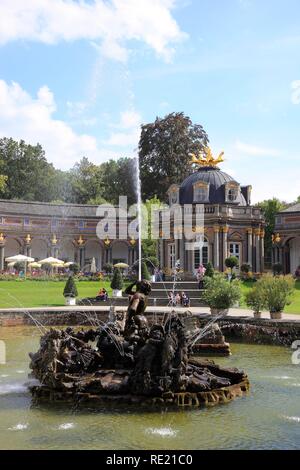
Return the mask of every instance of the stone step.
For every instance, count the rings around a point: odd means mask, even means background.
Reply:
[[[194,289],[177,289],[176,287],[175,294],[182,292],[183,290],[187,296],[191,298],[200,298],[203,296],[204,290]],[[167,298],[168,294],[171,290],[172,289],[168,290],[154,289],[156,290],[152,290],[149,296],[149,298]]]
[[[198,289],[198,282],[184,281],[177,281],[175,284],[176,288],[176,290],[197,289]],[[174,285],[174,283],[172,282],[166,281],[168,282],[155,282],[151,283],[152,289],[152,290],[159,289],[163,289],[172,290]]]

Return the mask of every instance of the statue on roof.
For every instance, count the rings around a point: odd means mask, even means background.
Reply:
[[[220,163],[224,161],[223,154],[224,156],[224,152],[221,152],[217,158],[214,158],[214,157],[210,148],[211,147],[205,147],[204,150],[200,151],[197,156],[193,153],[190,154],[192,158],[191,163],[199,165],[203,167],[215,167]]]

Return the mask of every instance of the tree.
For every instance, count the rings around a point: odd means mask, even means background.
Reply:
[[[76,298],[78,295],[77,287],[76,286],[73,276],[69,276],[69,277],[66,283],[63,294],[65,298],[66,297],[69,297]]]
[[[190,170],[190,153],[197,153],[202,150],[209,142],[208,136],[201,125],[192,123],[191,119],[183,113],[172,113],[163,118],[156,118],[155,122],[147,124],[142,126],[139,144],[139,157],[142,185],[143,199],[151,198],[156,195],[163,200],[170,185],[174,183],[180,183]]]
[[[153,197],[152,199],[146,201],[145,203],[145,207],[147,211],[148,223],[148,236],[142,240],[142,249],[143,257],[146,258],[150,258],[150,259],[157,256],[157,248],[158,240],[156,239],[152,239],[151,235],[152,217],[153,216],[152,209],[158,208],[162,206],[161,202],[160,201],[157,197]]]
[[[205,273],[206,278],[207,277],[212,277],[210,278],[214,277],[214,269],[211,263],[209,262],[207,265]]]
[[[136,192],[136,183],[135,179],[136,171],[134,159],[130,158],[121,158],[117,160],[109,160],[108,162],[104,162],[101,166],[102,182],[102,195],[105,200],[115,205],[119,204],[119,196],[127,196],[127,201],[130,206],[135,203],[137,199]]]
[[[286,203],[276,198],[272,198],[274,199],[264,200],[256,205],[261,208],[266,221],[265,236],[265,246],[266,258],[271,259],[272,249],[272,236],[275,230],[275,220],[277,213],[286,207],[287,205]]]
[[[0,141],[0,172],[2,183],[0,186],[0,196],[9,199],[22,199],[42,201],[51,201],[55,197],[55,191],[56,171],[52,164],[48,163],[41,145],[38,144],[34,146],[27,144],[22,140],[19,142],[3,137]]]
[[[150,280],[150,274],[147,267],[146,263],[143,261],[142,260],[141,267],[141,271],[142,279],[146,280]]]
[[[119,268],[114,268],[113,277],[111,283],[111,288],[114,290],[122,290],[124,284],[123,282],[123,278],[121,272]]]
[[[87,204],[90,200],[102,197],[102,174],[101,167],[96,165],[92,163],[85,157],[78,163],[76,163],[70,172],[71,184],[71,190],[72,198],[76,203],[83,204]]]

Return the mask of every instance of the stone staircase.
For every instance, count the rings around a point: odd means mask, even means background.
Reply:
[[[172,281],[167,281],[163,282],[152,282],[152,290],[149,296],[148,301],[148,306],[166,306],[169,304],[168,293],[173,290],[174,285]],[[199,290],[198,287],[198,282],[192,281],[177,281],[175,285],[175,293],[184,291],[188,296],[190,300],[190,307],[202,306],[206,305],[202,299],[202,296],[204,291],[203,289]]]

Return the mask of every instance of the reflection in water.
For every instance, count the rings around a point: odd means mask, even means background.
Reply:
[[[32,327],[0,328],[0,338],[5,340],[7,348],[7,364],[0,366],[0,448],[17,449],[70,449],[74,448],[89,449],[216,449],[295,449],[299,447],[300,431],[299,401],[300,397],[300,367],[291,363],[291,350],[283,348],[269,346],[232,344],[233,355],[228,358],[219,358],[215,361],[224,366],[242,368],[248,373],[251,384],[251,391],[249,395],[230,403],[216,407],[198,409],[190,411],[175,411],[140,409],[129,407],[91,409],[87,408],[77,409],[63,405],[33,406],[30,396],[26,388],[29,361],[28,352],[37,350],[39,339],[39,331]]]

